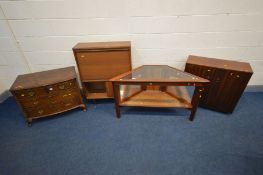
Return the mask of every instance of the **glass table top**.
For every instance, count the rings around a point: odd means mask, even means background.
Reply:
[[[129,73],[121,77],[116,78],[118,79],[113,79],[113,81],[141,81],[139,82],[147,81],[151,81],[170,82],[208,82],[208,80],[199,77],[191,74],[166,65],[144,65],[142,66],[137,68],[133,70]]]

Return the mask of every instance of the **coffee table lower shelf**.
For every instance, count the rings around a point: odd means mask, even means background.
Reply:
[[[189,97],[188,93],[184,93],[184,96],[178,96],[166,91],[152,90],[143,90],[139,92],[138,92],[124,100],[118,105],[123,106],[128,106],[147,107],[163,107],[167,108],[168,107],[184,108],[191,109],[192,107],[190,100],[189,102]]]

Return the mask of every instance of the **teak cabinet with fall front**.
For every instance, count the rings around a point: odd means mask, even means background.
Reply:
[[[120,41],[118,42],[101,42],[79,43],[73,47],[74,54],[78,68],[83,88],[83,91],[87,99],[94,99],[113,98],[113,93],[112,84],[109,80],[114,77],[118,75],[131,70],[131,46],[129,41]]]
[[[228,113],[232,113],[249,81],[253,73],[252,69],[249,63],[226,60],[196,56],[189,55],[185,69],[185,71],[190,73],[204,78],[210,80],[210,86],[205,88],[205,92],[203,97],[200,101],[200,106],[212,109],[218,111]]]

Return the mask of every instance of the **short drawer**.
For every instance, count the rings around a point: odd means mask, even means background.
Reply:
[[[56,110],[60,111],[70,109],[80,104],[81,103],[79,97],[74,95],[72,96],[66,97],[65,100],[62,101],[56,104]]]
[[[68,91],[73,91],[77,89],[78,89],[77,83],[76,80],[70,80],[72,81],[68,81],[55,84],[51,85],[50,85],[43,87],[45,89],[47,96],[51,96],[63,94],[67,92]]]
[[[46,96],[46,92],[45,91],[42,87],[37,87],[39,88],[26,89],[14,91],[13,93],[16,97],[17,98],[20,100],[25,101],[30,101]]]

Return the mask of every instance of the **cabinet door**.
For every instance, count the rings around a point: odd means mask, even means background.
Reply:
[[[129,71],[131,68],[130,59],[130,55],[129,50],[120,50],[114,51],[116,50],[112,51],[98,51],[80,52],[76,53],[79,70],[82,81],[87,80],[100,80],[98,79],[104,80],[109,79],[122,73]]]
[[[222,85],[221,88],[220,93],[220,97],[218,100],[218,105],[217,105],[219,110],[228,113],[232,113],[242,94],[251,76],[251,74],[248,74],[243,72],[231,71],[227,71],[225,80]]]
[[[227,72],[224,70],[219,69],[215,69],[213,73],[213,75],[210,79],[210,84],[209,88],[207,92],[207,97],[205,102],[206,106],[213,109],[217,109],[218,106],[220,106],[219,101],[219,100],[221,97],[221,93],[222,89],[224,86],[224,84],[226,77]]]

